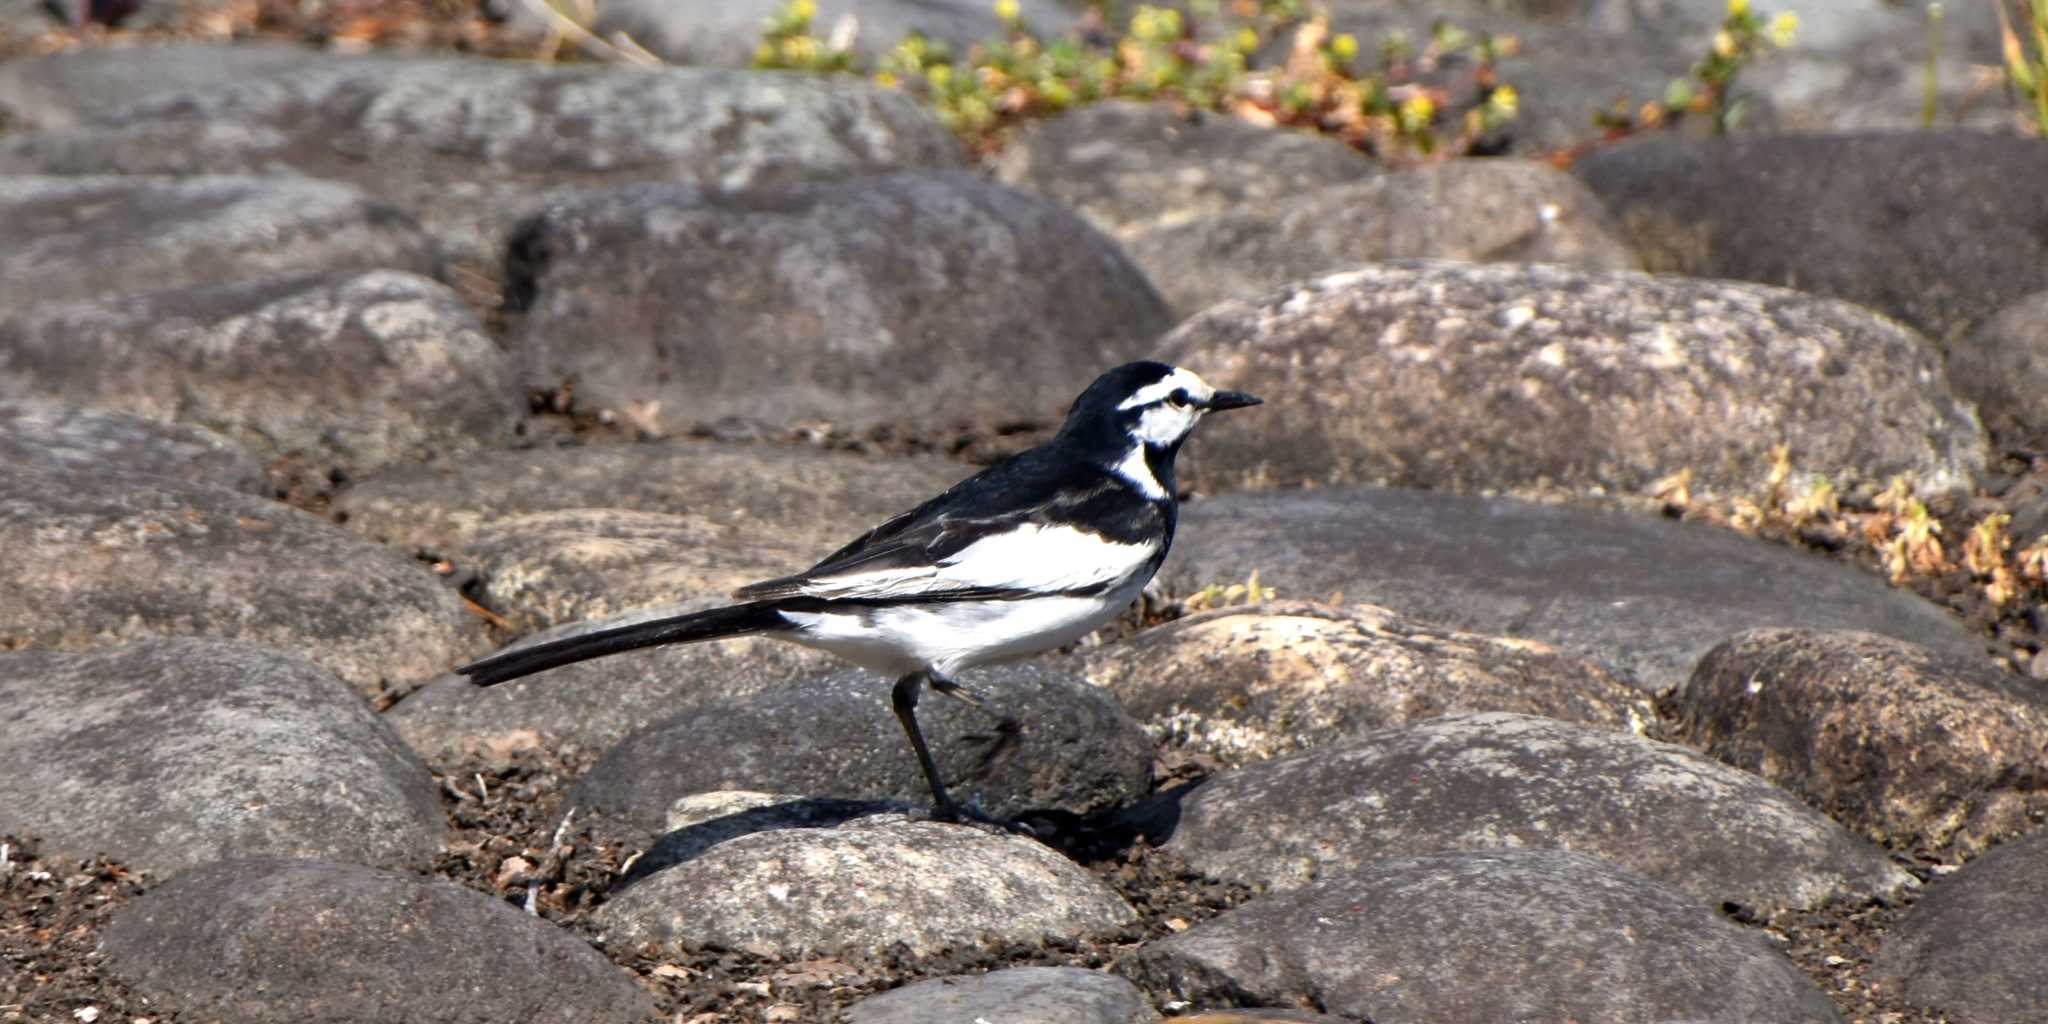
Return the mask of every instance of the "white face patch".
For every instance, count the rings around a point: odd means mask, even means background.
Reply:
[[[1185,369],[1175,368],[1172,372],[1157,382],[1140,389],[1127,398],[1118,406],[1119,410],[1126,410],[1162,401],[1178,390],[1185,390],[1197,402],[1205,402],[1213,396],[1215,389],[1195,374]]]
[[[1133,438],[1155,447],[1169,446],[1185,437],[1192,431],[1204,411],[1192,406],[1178,406],[1163,404],[1143,410],[1132,432]]]

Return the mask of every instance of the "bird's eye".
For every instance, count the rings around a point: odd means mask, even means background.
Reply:
[[[1192,397],[1184,390],[1178,390],[1170,394],[1166,400],[1169,405],[1178,409],[1184,409],[1192,405]]]

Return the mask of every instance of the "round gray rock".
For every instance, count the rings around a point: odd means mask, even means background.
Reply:
[[[1243,119],[1197,110],[1182,111],[1169,104],[1117,100],[1085,104],[1063,114],[1023,126],[994,163],[997,179],[1065,204],[1111,235],[1127,237],[1151,226],[1171,224],[1269,204],[1324,187],[1367,180],[1384,173],[1384,167],[1340,141],[1312,133],[1259,126]]]
[[[851,429],[909,420],[926,429],[1056,418],[1100,369],[1144,355],[1171,320],[1157,293],[1115,244],[1054,203],[960,172],[904,172],[829,183],[724,192],[665,184],[590,190],[552,204],[511,237],[507,282],[514,348],[530,361],[530,383],[548,388],[573,379],[577,401],[634,414],[667,430],[729,417],[777,426],[823,420]]]
[[[1871,839],[1904,851],[1941,856],[1970,856],[1999,839],[2039,828],[2048,818],[2048,695],[2039,684],[2002,671],[1989,658],[1949,658],[1911,644],[1865,633],[1770,629],[1745,632],[1712,649],[1673,698],[1679,735],[1717,758],[1771,780]]]
[[[483,1020],[570,1024],[641,1024],[654,1016],[653,1003],[629,976],[573,935],[489,896],[446,882],[362,867],[307,860],[260,858],[207,864],[181,874],[120,911],[104,932],[102,944],[108,970],[152,1002],[184,1017],[264,1024],[403,1020],[409,1024],[470,1024]]]
[[[836,177],[908,167],[956,167],[963,161],[958,139],[909,96],[841,76],[375,55],[328,61],[308,52],[302,66],[288,73],[251,75],[210,87],[140,90],[132,103],[107,105],[83,124],[0,139],[0,173],[99,174],[273,174],[279,171],[356,184],[415,214],[453,257],[495,276],[506,229],[563,188],[645,181],[687,182],[718,188]]]
[[[714,516],[737,529],[787,538],[792,547],[816,543],[803,564],[810,564],[875,523],[915,506],[968,475],[972,467],[941,458],[869,456],[794,445],[671,440],[654,443],[582,445],[484,453],[468,458],[395,466],[354,481],[334,499],[334,517],[360,533],[385,543],[450,552],[494,520],[523,514],[597,508]]]
[[[2020,952],[2048,948],[2048,832],[2038,832],[1998,847],[1931,885],[1925,895],[1889,929],[1872,965],[1871,976],[1918,1005],[1940,1008],[1953,1020],[1998,1024],[2019,1024],[2039,1020],[2043,1006],[2048,1006],[2048,962]]]
[[[508,442],[526,409],[511,363],[457,293],[436,281],[396,270],[280,278],[185,288],[38,309],[0,321],[0,395],[40,395],[218,431],[269,457],[298,453],[341,462],[352,471],[421,456],[451,457]]]
[[[1014,835],[995,835],[967,826],[867,817],[833,829],[806,828],[759,832],[722,843],[613,896],[593,917],[613,948],[710,944],[790,957],[809,952],[878,952],[899,944],[918,954],[978,943],[1072,941],[1116,934],[1136,921],[1125,901],[1075,864],[1035,841]]]
[[[124,413],[37,399],[0,400],[0,461],[61,471],[81,471],[94,467],[167,476],[187,483],[211,485],[267,498],[272,490],[264,465],[248,452],[215,433],[202,428],[159,423]]]
[[[1188,315],[1229,299],[1252,299],[1292,281],[1373,262],[1420,257],[1480,262],[1551,263],[1598,271],[1636,269],[1638,263],[1598,199],[1567,174],[1536,160],[1474,159],[1432,164],[1351,183],[1297,191],[1259,204],[1241,204],[1219,212],[1135,230],[1125,240],[1126,248],[1176,310]]]
[[[308,72],[312,67],[355,59],[338,53],[247,38],[230,45],[202,43],[120,46],[82,46],[46,53],[14,57],[0,64],[0,112],[10,126],[25,131],[61,128],[87,122],[150,96],[199,90],[226,84]],[[44,11],[36,13],[47,24],[52,24]]]
[[[252,644],[193,639],[159,639],[87,652],[20,651],[0,654],[0,717],[9,724],[0,738],[0,831],[33,836],[74,856],[106,855],[140,871],[159,876],[207,861],[267,854],[319,858],[417,870],[430,866],[445,826],[433,781],[411,750],[334,674],[284,651]]]
[[[1296,892],[1259,900],[1177,935],[1149,943],[1124,962],[1122,971],[1146,988],[1195,1002],[1320,1006],[1324,1011],[1386,1024],[1487,1024],[1515,1020],[1569,1020],[1585,1024],[1640,1024],[1645,1021],[1685,1021],[1691,1024],[1835,1024],[1840,1019],[1826,995],[1756,933],[1746,932],[1682,894],[1591,856],[1551,850],[1506,850],[1386,858]]]
[[[1949,346],[1947,360],[1948,372],[1958,393],[1976,403],[1988,429],[2008,447],[2040,446],[2048,442],[2048,395],[2030,384],[2048,377],[2048,289],[2028,295],[2000,309]]]
[[[1734,904],[1765,909],[1812,908],[1836,898],[1888,898],[1915,884],[1881,852],[1771,784],[1680,747],[1538,717],[1495,712],[1457,714],[1381,731],[1219,776],[1187,795],[1170,846],[1204,874],[1276,889],[1292,889],[1382,856],[1507,847],[1554,848],[1596,855],[1691,894],[1704,905]]]
[[[1610,206],[1650,270],[1787,286],[1848,300],[1888,314],[1947,344],[2004,306],[2048,285],[2048,192],[2011,189],[2012,182],[2048,178],[2048,149],[2019,136],[1972,131],[1891,131],[1856,133],[1796,133],[1707,139],[1665,135],[1594,150],[1575,163],[1572,171]]]
[[[846,1024],[955,1024],[977,1020],[1026,1020],[1039,1024],[1151,1024],[1161,1019],[1140,990],[1123,978],[1074,967],[1016,967],[979,975],[943,977],[920,982],[864,999],[846,1009]]]
[[[647,649],[576,663],[483,689],[458,676],[445,676],[411,693],[385,713],[385,718],[404,740],[433,766],[452,766],[469,754],[536,743],[603,751],[634,733],[690,709],[779,687],[844,666],[826,653],[762,637],[741,638]],[[570,624],[522,638],[521,643],[540,642],[682,609],[657,608],[619,617]],[[886,700],[886,689],[877,684],[874,697]]]
[[[775,687],[750,696],[711,701],[636,733],[612,749],[573,785],[570,800],[645,828],[659,827],[674,800],[699,791],[741,789],[930,804],[929,790],[890,704],[890,681],[859,670],[848,670],[789,686]],[[1055,809],[1083,816],[1135,802],[1149,791],[1152,749],[1143,732],[1109,694],[1072,675],[1029,663],[971,673],[962,682],[1017,719],[1022,731],[1009,742],[1000,741],[991,718],[958,700],[927,692],[917,715],[945,783],[956,798],[974,802],[989,813],[1010,818],[1028,811]]]
[[[1084,649],[1080,656],[1089,680],[1108,689],[1154,734],[1169,736],[1228,765],[1263,759],[1371,730],[1457,711],[1518,711],[1608,728],[1640,731],[1657,717],[1646,696],[1593,663],[1538,642],[1470,634],[1411,620],[1376,606],[1284,601],[1199,612],[1118,642]]]
[[[482,622],[465,610],[459,597],[411,559],[288,506],[244,494],[115,471],[49,472],[0,463],[0,622],[9,639],[40,647],[77,648],[158,636],[198,636],[256,641],[294,650],[366,693],[431,677],[484,648]]]
[[[716,4],[678,4],[662,0],[610,0],[596,10],[592,30],[606,39],[619,32],[672,64],[743,68],[750,65],[763,38],[763,25],[787,10],[784,0],[725,0]],[[826,0],[816,4],[811,32],[823,38],[838,38],[842,23],[850,20],[854,34],[849,41],[854,52],[870,62],[887,53],[912,31],[963,53],[972,44],[1007,38],[1010,29],[994,14],[993,5],[979,0]],[[1016,5],[1022,22],[1035,34],[1046,39],[1056,38],[1075,15],[1055,0],[1022,0]]]
[[[1767,486],[1776,444],[1790,444],[1797,488],[1816,473],[1847,489],[1908,474],[1923,493],[1968,489],[1988,461],[1987,441],[1971,407],[1949,392],[1938,352],[1920,335],[1874,313],[1840,302],[1757,285],[1534,265],[1411,262],[1376,265],[1305,281],[1252,300],[1218,305],[1182,324],[1159,345],[1164,356],[1221,386],[1250,391],[1268,402],[1256,415],[1230,418],[1204,433],[1200,478],[1226,486],[1370,483],[1465,491],[1554,484],[1573,490],[1641,492],[1668,474],[1689,468],[1699,489],[1749,495]]]
[[[34,305],[323,270],[398,269],[438,277],[440,258],[432,242],[408,216],[347,185],[298,178],[106,176],[71,177],[0,176],[0,221],[10,225],[9,244],[0,254],[0,308],[18,312]]]
[[[1369,601],[1421,619],[1475,632],[1535,639],[1607,665],[1627,680],[1654,693],[1681,684],[1708,650],[1737,631],[1760,626],[1860,629],[1915,642],[1961,658],[1977,657],[1983,645],[1941,608],[1858,570],[1799,551],[1708,527],[1603,511],[1412,491],[1328,488],[1289,493],[1228,495],[1183,506],[1178,539],[1160,578],[1170,593],[1192,593],[1213,582],[1242,580],[1253,570],[1281,596]]]
[[[606,508],[586,508],[508,516],[485,523],[454,549],[463,565],[478,573],[478,599],[522,630],[644,611],[655,606],[682,605],[698,608],[718,604],[740,586],[798,571],[832,549],[807,539],[790,540],[772,531],[751,531],[742,518],[720,512],[675,514]]]

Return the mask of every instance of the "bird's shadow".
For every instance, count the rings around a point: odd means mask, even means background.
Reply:
[[[802,797],[736,811],[670,831],[657,838],[643,854],[634,860],[612,888],[614,893],[625,890],[659,872],[697,858],[715,846],[755,833],[795,828],[832,828],[863,818],[887,814],[923,818],[926,809],[900,801]],[[1038,840],[1078,861],[1091,862],[1120,856],[1138,842],[1157,846],[1170,837],[1179,823],[1181,800],[1195,783],[1183,783],[1163,790],[1136,804],[1087,817],[1053,809],[1024,812],[1017,819],[1029,825]]]
[[[665,833],[632,863],[614,886],[614,892],[624,890],[665,869],[693,860],[715,846],[754,833],[796,828],[832,828],[863,817],[914,812],[915,808],[903,802],[813,797],[804,797],[732,812]]]

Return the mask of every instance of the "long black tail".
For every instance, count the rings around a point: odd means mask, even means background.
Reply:
[[[788,622],[774,610],[777,602],[763,601],[632,623],[529,646],[504,650],[457,669],[479,686],[486,687],[559,666],[651,646],[707,640],[787,628]]]

